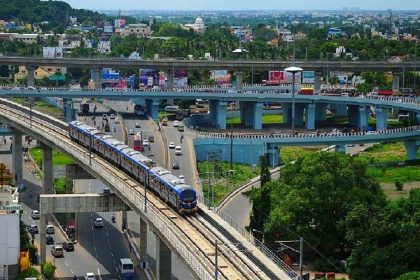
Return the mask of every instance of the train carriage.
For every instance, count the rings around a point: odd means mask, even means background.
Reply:
[[[106,140],[104,139],[110,139],[113,137],[109,135],[99,135],[95,137],[94,136],[93,145],[93,149],[102,156],[104,156],[105,152],[105,150],[107,147],[107,146],[104,141]]]

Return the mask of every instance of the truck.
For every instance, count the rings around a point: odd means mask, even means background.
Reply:
[[[298,92],[299,95],[313,95],[314,93],[314,89],[312,88],[301,88]]]

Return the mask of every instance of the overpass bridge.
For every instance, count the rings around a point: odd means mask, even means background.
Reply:
[[[67,130],[67,124],[56,120],[51,117],[29,109],[4,99],[0,99],[0,120],[14,127],[14,166],[20,168],[14,168],[15,172],[22,172],[21,150],[22,132],[40,140],[43,144],[43,188],[45,193],[52,185],[52,163],[51,158],[52,148],[59,150],[68,156],[93,176],[101,180],[108,185],[111,189],[126,205],[139,214],[141,227],[140,253],[142,260],[146,262],[147,250],[147,239],[146,230],[149,225],[157,235],[158,279],[170,279],[170,249],[178,254],[185,262],[198,279],[213,279],[216,272],[220,279],[293,279],[298,275],[277,258],[274,254],[266,255],[255,246],[268,250],[249,234],[245,236],[238,233],[217,215],[208,210],[200,203],[201,212],[195,216],[187,218],[180,216],[160,200],[155,197],[144,187],[111,164],[70,140]],[[45,261],[45,243],[41,243],[41,261]]]
[[[44,66],[71,67],[85,67],[93,69],[100,68],[133,68],[138,69],[143,68],[152,68],[166,70],[170,72],[181,69],[186,70],[217,70],[222,69],[226,70],[241,71],[247,70],[252,71],[263,71],[279,69],[283,69],[291,65],[292,61],[275,61],[271,60],[267,61],[257,60],[186,60],[168,59],[148,60],[144,59],[140,60],[134,60],[123,58],[54,58],[32,57],[0,56],[0,65],[22,65],[30,67]],[[317,60],[313,61],[295,61],[293,64],[306,70],[311,70],[320,72],[327,71],[381,71],[392,72],[413,71],[419,68],[420,63],[415,61],[409,62],[366,61],[338,61]]]

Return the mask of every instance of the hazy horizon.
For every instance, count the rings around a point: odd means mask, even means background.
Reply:
[[[240,1],[212,0],[197,0],[193,1],[189,0],[180,0],[176,1],[164,0],[143,3],[135,0],[118,0],[118,6],[115,6],[115,1],[109,0],[92,0],[88,1],[82,0],[63,0],[75,8],[79,8],[95,10],[158,10],[166,11],[177,10],[215,10],[219,11],[228,10],[320,10],[341,10],[345,7],[350,9],[354,7],[363,10],[385,10],[389,9],[400,10],[420,10],[420,0],[406,0],[402,1],[390,0],[382,0],[379,4],[377,0],[348,0],[344,3],[332,0],[297,0],[289,2],[282,2],[271,0],[261,0],[257,1],[245,0]]]

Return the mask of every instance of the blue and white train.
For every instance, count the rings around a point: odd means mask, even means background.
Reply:
[[[169,171],[157,165],[150,159],[109,135],[105,134],[93,127],[81,122],[74,121],[69,124],[69,134],[71,139],[88,148],[91,147],[93,151],[105,159],[117,166],[125,172],[158,194],[163,200],[176,209],[180,213],[196,213],[198,209],[196,191],[191,186],[181,183],[180,179]]]

